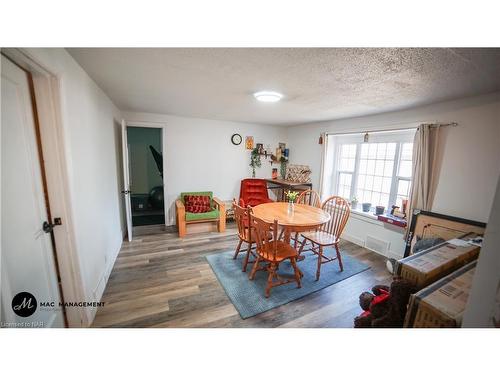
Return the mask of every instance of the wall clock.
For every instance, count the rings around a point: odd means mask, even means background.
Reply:
[[[231,142],[235,145],[237,145],[241,144],[242,140],[242,136],[241,135],[236,133],[237,134],[233,134],[231,138]]]

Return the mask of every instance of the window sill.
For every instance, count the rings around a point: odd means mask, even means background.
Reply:
[[[351,209],[351,213],[361,219],[361,218],[371,222],[373,221],[373,223],[379,225],[384,225],[378,219],[377,215],[370,211],[371,212],[363,212],[361,208],[357,208],[355,209]]]
[[[357,219],[366,222],[370,224],[384,227],[390,230],[399,232],[404,231],[404,228],[388,223],[378,220],[378,215],[375,215],[372,211],[368,212],[364,212],[360,207],[355,209],[351,209],[351,214]]]

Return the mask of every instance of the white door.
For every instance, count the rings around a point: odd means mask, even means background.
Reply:
[[[58,305],[61,301],[51,236],[42,229],[43,223],[48,220],[47,209],[42,179],[28,75],[24,71],[2,56],[1,61],[1,261],[1,317],[3,326],[29,326],[64,327],[64,318],[62,310]]]
[[[122,193],[124,197],[126,210],[125,211],[126,216],[127,228],[128,241],[132,241],[132,220],[131,199],[130,194],[131,192],[130,187],[129,164],[128,139],[127,141],[127,128],[125,120],[122,119],[122,149],[123,171],[123,175],[124,181]]]

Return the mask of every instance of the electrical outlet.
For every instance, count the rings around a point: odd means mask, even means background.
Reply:
[[[143,204],[139,204],[138,206],[141,210],[143,208]]]

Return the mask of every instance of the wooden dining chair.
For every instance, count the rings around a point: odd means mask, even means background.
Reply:
[[[251,207],[244,208],[238,205],[234,199],[233,204],[234,216],[237,226],[238,231],[239,241],[234,254],[233,259],[237,259],[239,252],[246,252],[245,257],[243,264],[242,271],[246,272],[248,264],[253,262],[249,259],[251,254],[256,259],[256,255],[253,251],[253,244],[255,244],[255,237],[253,228],[251,228],[250,223],[250,219]],[[247,249],[241,249],[243,242],[247,244]]]
[[[296,203],[299,204],[303,204],[308,205],[319,208],[321,207],[321,200],[319,194],[315,190],[309,189],[301,192],[297,198]],[[298,237],[299,233],[297,231],[292,239],[295,248],[302,244],[302,242],[300,242]],[[283,230],[279,237],[282,238]]]
[[[301,192],[297,199],[296,203],[300,204],[304,204],[319,208],[321,207],[321,200],[319,194],[314,190],[308,189],[310,190],[305,190]]]
[[[299,250],[299,255],[304,251],[311,251],[318,256],[317,270],[316,275],[316,281],[320,278],[321,265],[338,259],[340,270],[343,271],[343,266],[340,251],[338,245],[342,233],[350,215],[350,205],[346,199],[336,196],[332,196],[325,201],[321,208],[330,214],[331,218],[328,222],[324,224],[316,231],[306,232],[301,234],[303,240]],[[329,246],[334,246],[336,250],[336,257],[330,258],[323,254],[323,248]],[[312,245],[310,249],[304,250],[307,241],[310,241]]]
[[[271,288],[289,283],[295,281],[298,288],[301,288],[301,273],[297,265],[297,260],[298,254],[297,250],[285,242],[278,240],[278,221],[274,220],[274,224],[270,224],[256,217],[250,212],[251,223],[256,237],[256,248],[257,258],[248,279],[253,280],[257,271],[262,270],[267,270],[268,274],[267,284],[265,290],[265,297],[269,298]],[[290,261],[294,271],[294,278],[281,276],[277,272],[280,263],[288,259]],[[261,263],[267,264],[261,267]]]

